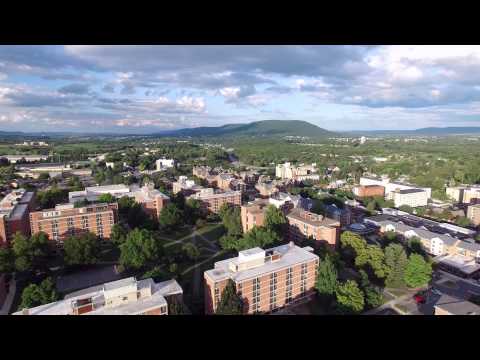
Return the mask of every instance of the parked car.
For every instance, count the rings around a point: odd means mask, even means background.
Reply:
[[[418,293],[413,296],[414,299],[417,304],[424,304],[426,301],[426,297],[422,294]]]

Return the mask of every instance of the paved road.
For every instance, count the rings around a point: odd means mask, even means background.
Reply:
[[[443,271],[436,271],[438,278],[432,281],[433,286],[445,294],[457,297],[464,299],[468,299],[472,294],[480,295],[480,284],[474,280],[466,279],[461,278]]]
[[[0,310],[0,315],[9,315],[10,313],[12,304],[15,296],[16,290],[16,281],[13,279],[11,279],[10,282],[9,292],[8,293],[2,308]]]
[[[413,294],[409,293],[407,294],[406,294],[391,300],[385,303],[379,307],[370,310],[363,313],[361,314],[364,315],[381,315],[388,310],[390,310],[396,305],[403,301],[409,299],[412,295]]]

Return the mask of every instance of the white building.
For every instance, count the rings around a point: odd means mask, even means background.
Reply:
[[[0,157],[5,158],[11,163],[16,163],[21,160],[23,159],[27,162],[39,161],[48,159],[48,155],[1,155]]]
[[[289,162],[282,164],[278,164],[276,167],[276,177],[282,179],[289,179],[299,181],[307,180],[311,180],[318,181],[320,177],[318,174],[318,170],[315,163],[308,165],[301,164],[298,166],[293,165]]]
[[[172,190],[173,194],[177,194],[179,192],[183,190],[186,191],[190,191],[195,192],[199,191],[204,188],[203,187],[195,184],[194,180],[190,180],[185,176],[180,176],[177,182],[172,183]]]
[[[174,167],[175,165],[175,160],[173,159],[167,159],[164,158],[156,160],[156,167],[157,171],[165,170],[165,169]]]
[[[78,201],[88,200],[89,201],[97,201],[100,196],[104,194],[110,194],[118,198],[129,195],[131,191],[130,186],[122,184],[115,185],[110,185],[90,187],[84,188],[86,190],[69,192],[69,203],[74,203]]]
[[[158,283],[156,283],[150,278],[137,281],[134,277],[130,277],[96,286],[82,290],[69,294],[62,300],[13,313],[13,315],[168,315],[168,308],[169,302],[181,302],[183,291],[179,284],[174,280],[170,280]]]
[[[367,138],[364,136],[363,135],[360,139],[360,144],[364,144],[366,142]]]
[[[405,205],[412,207],[417,207],[426,206],[428,203],[428,195],[426,191],[422,189],[404,189],[402,190],[397,190],[393,192],[392,200],[394,201],[395,207],[399,207]]]
[[[367,177],[365,176],[360,178],[360,185],[379,185],[385,187],[385,198],[393,201],[394,197],[393,193],[399,190],[410,190],[421,189],[427,193],[427,199],[431,198],[431,188],[424,187],[420,187],[413,185],[405,183],[395,182],[391,182],[387,176],[382,176],[381,178]]]

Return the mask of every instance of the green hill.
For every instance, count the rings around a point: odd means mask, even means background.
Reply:
[[[334,136],[335,134],[305,121],[295,120],[266,120],[244,124],[233,124],[216,127],[202,127],[176,130],[159,134],[159,135],[179,137],[187,136],[194,137],[209,137],[213,136],[232,137],[250,136],[259,137],[274,137],[297,136],[313,138],[325,137],[330,136]]]

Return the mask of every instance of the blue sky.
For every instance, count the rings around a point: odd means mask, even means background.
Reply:
[[[305,120],[330,130],[412,129],[431,126],[480,126],[480,46],[439,46],[0,46],[0,130],[141,133],[188,127],[211,126],[271,119],[292,119]]]

